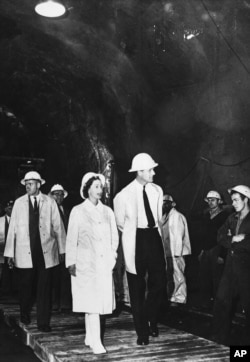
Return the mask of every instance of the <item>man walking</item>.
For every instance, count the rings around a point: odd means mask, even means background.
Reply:
[[[149,335],[157,337],[159,332],[157,327],[158,315],[159,310],[166,286],[165,261],[163,245],[159,231],[159,222],[162,216],[162,201],[163,193],[161,188],[152,182],[155,174],[154,169],[158,164],[154,162],[151,156],[145,153],[140,153],[133,158],[131,168],[128,172],[135,172],[136,176],[134,180],[117,194],[114,200],[114,209],[118,227],[122,234],[122,242],[128,282],[132,312],[136,331],[138,336],[137,345],[147,345],[149,342]],[[146,274],[147,276],[147,299],[145,294],[146,290]]]
[[[34,286],[36,290],[37,314],[37,323],[38,329],[44,332],[50,332],[51,294],[51,280],[53,267],[59,264],[59,255],[65,254],[65,233],[61,225],[60,216],[56,202],[51,198],[41,193],[40,188],[45,182],[41,177],[39,173],[35,171],[29,171],[21,181],[21,184],[26,187],[26,194],[18,198],[15,202],[12,213],[5,249],[4,256],[8,258],[8,263],[11,268],[14,264],[18,268],[20,292],[19,295],[21,323],[30,324],[30,314],[32,306],[32,293]]]

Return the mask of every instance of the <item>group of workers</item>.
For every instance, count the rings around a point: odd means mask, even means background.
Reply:
[[[21,181],[26,189],[26,194],[18,198],[14,203],[6,236],[4,254],[8,267],[17,269],[19,278],[20,321],[29,325],[32,302],[32,285],[36,284],[37,322],[38,329],[44,332],[50,332],[51,301],[53,286],[59,296],[57,285],[65,285],[72,292],[72,311],[85,313],[85,345],[90,347],[94,354],[106,353],[101,336],[100,316],[112,313],[116,306],[113,276],[120,236],[122,244],[132,314],[137,335],[137,344],[143,346],[149,343],[149,337],[157,338],[159,334],[158,323],[160,310],[167,291],[170,303],[174,306],[185,303],[187,299],[187,290],[185,274],[185,256],[192,254],[187,221],[184,215],[177,211],[175,202],[172,196],[168,194],[164,195],[161,187],[153,183],[157,163],[147,153],[140,153],[134,157],[129,171],[135,174],[135,179],[119,192],[114,199],[114,211],[101,202],[105,180],[104,176],[90,171],[83,176],[80,188],[80,195],[84,201],[73,208],[68,218],[62,206],[63,199],[67,196],[67,191],[59,184],[53,186],[48,197],[39,190],[45,182],[37,171],[29,171]],[[246,324],[249,331],[250,319],[250,217],[249,210],[250,188],[240,185],[229,190],[235,212],[228,217],[221,205],[221,197],[217,191],[210,191],[205,198],[209,208],[205,217],[207,228],[199,256],[201,276],[208,281],[208,273],[213,283],[214,301],[214,319],[215,333],[218,340],[225,344],[230,330],[231,316],[235,299],[239,296],[246,316]],[[204,288],[203,296],[206,300],[208,288]],[[68,305],[71,295],[67,295]]]

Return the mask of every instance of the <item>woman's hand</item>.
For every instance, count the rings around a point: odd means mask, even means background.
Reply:
[[[74,264],[68,267],[68,272],[69,270],[70,275],[75,277],[76,275],[76,265]]]

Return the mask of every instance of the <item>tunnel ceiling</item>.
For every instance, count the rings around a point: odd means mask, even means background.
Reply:
[[[112,157],[126,161],[136,152],[145,151],[152,153],[163,165],[168,164],[163,170],[174,165],[176,177],[188,170],[193,161],[201,152],[209,150],[210,157],[214,157],[213,152],[225,158],[228,153],[227,139],[220,140],[231,130],[240,137],[239,131],[247,132],[250,109],[248,100],[250,63],[250,0],[181,0],[169,1],[135,0],[64,0],[68,10],[66,16],[54,20],[41,17],[34,13],[35,0],[0,0],[0,57],[1,61],[0,80],[0,154],[6,156],[39,157],[45,158],[51,170],[65,176],[74,174],[86,167],[100,170],[106,165],[102,163]],[[176,154],[184,160],[176,164]],[[244,154],[245,148],[236,157]]]

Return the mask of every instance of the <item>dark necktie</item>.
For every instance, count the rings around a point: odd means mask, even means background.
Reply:
[[[7,216],[5,216],[5,243],[6,243],[8,231],[9,226],[9,222]]]
[[[38,206],[37,199],[38,198],[34,197],[34,212],[37,213],[38,213]]]
[[[58,205],[59,212],[64,225],[65,231],[67,231],[67,227],[64,213],[60,206]]]
[[[145,188],[146,185],[144,185],[143,188],[143,198],[145,210],[148,222],[148,226],[149,228],[153,228],[155,226],[155,222],[149,202]]]

